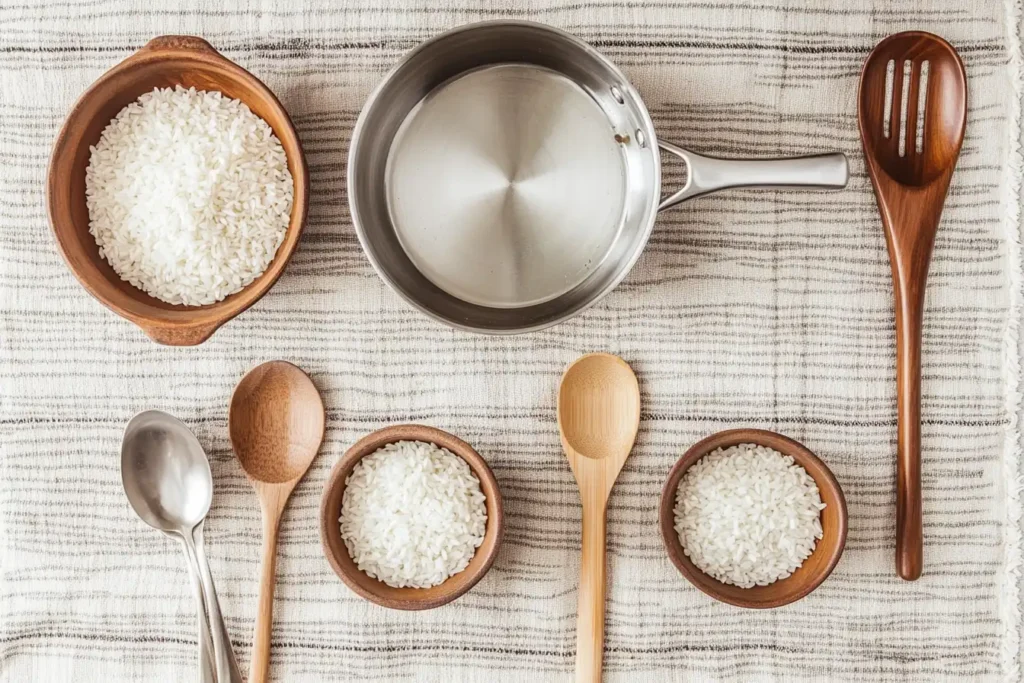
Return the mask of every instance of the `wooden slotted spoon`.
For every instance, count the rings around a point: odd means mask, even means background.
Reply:
[[[922,517],[920,462],[921,343],[926,281],[937,228],[950,181],[964,137],[967,106],[966,73],[958,54],[946,41],[933,34],[915,31],[896,34],[881,41],[868,57],[861,72],[858,117],[867,170],[872,181],[886,237],[894,281],[897,348],[897,414],[898,418],[896,567],[899,575],[908,581],[919,578],[923,564]]]

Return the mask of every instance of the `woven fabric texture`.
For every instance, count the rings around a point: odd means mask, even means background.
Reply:
[[[1002,1],[660,0],[628,5],[607,0],[290,2],[282,0],[160,2],[4,0],[0,14],[0,682],[193,681],[197,670],[194,607],[180,548],[136,518],[120,486],[119,449],[123,426],[138,410],[162,408],[187,422],[209,453],[216,487],[205,540],[230,635],[244,670],[250,655],[260,552],[259,507],[226,436],[228,399],[236,382],[255,364],[280,357],[304,367],[320,387],[329,413],[326,443],[286,510],[280,538],[271,675],[276,681],[572,681],[580,535],[580,503],[556,433],[555,390],[564,366],[586,351],[621,354],[640,376],[643,406],[639,439],[609,502],[606,681],[638,683],[677,681],[1017,681],[1020,645],[1017,330],[1021,281],[1018,225],[1020,102],[1019,3]],[[619,65],[646,99],[660,138],[716,156],[773,156],[842,150],[850,159],[852,179],[844,191],[746,190],[699,198],[660,215],[645,253],[622,285],[585,315],[546,331],[501,339],[451,330],[408,308],[375,274],[359,247],[346,206],[345,165],[351,130],[369,91],[404,53],[431,35],[471,20],[525,18],[556,25],[586,39]],[[93,80],[156,35],[198,34],[267,83],[290,112],[305,146],[313,189],[304,237],[284,276],[264,299],[197,348],[162,348],[91,298],[64,267],[49,231],[44,187],[51,144],[72,103]],[[957,46],[967,66],[970,96],[967,135],[937,237],[927,299],[923,368],[925,576],[911,584],[895,576],[895,336],[889,261],[857,133],[856,102],[859,67],[878,39],[910,28],[935,31]],[[348,446],[373,429],[407,421],[437,426],[468,440],[488,460],[503,490],[507,528],[498,560],[483,581],[452,605],[419,614],[385,610],[354,595],[333,574],[319,547],[318,506],[327,472]],[[831,467],[847,494],[850,522],[846,552],[831,578],[803,601],[772,611],[746,611],[715,602],[688,584],[669,562],[656,526],[660,490],[671,464],[697,439],[741,425],[775,430],[803,442]],[[683,169],[666,161],[664,187],[678,186]]]

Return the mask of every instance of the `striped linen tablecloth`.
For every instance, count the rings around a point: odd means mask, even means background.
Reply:
[[[231,452],[226,423],[229,392],[256,363],[282,357],[306,368],[322,389],[329,416],[326,444],[284,514],[271,670],[276,681],[571,681],[574,654],[581,505],[556,435],[555,389],[563,367],[583,352],[606,349],[630,361],[641,379],[643,410],[639,440],[610,501],[606,676],[607,681],[998,681],[1020,679],[1019,325],[1022,281],[1019,235],[1020,1],[655,0],[629,5],[609,0],[521,0],[514,2],[191,0],[185,2],[4,0],[0,5],[0,682],[194,681],[196,648],[193,603],[179,547],[135,518],[120,487],[119,444],[125,422],[143,408],[162,408],[187,421],[209,453],[217,489],[205,537],[227,624],[243,669],[248,663],[256,604],[260,527],[257,501]],[[660,217],[642,260],[612,295],[580,317],[544,332],[501,339],[453,331],[411,310],[378,279],[360,250],[349,218],[344,173],[349,137],[363,101],[385,71],[418,42],[462,22],[516,17],[543,21],[580,35],[617,62],[645,97],[662,138],[711,155],[786,155],[838,150],[850,155],[852,180],[842,192],[736,191],[698,199]],[[198,34],[266,82],[291,112],[306,150],[313,190],[305,236],[284,277],[260,303],[197,348],[161,348],[89,297],[63,266],[49,233],[43,184],[52,140],[75,98],[98,76],[157,34]],[[893,309],[888,258],[859,143],[855,112],[859,67],[874,44],[889,33],[912,28],[935,31],[960,49],[971,81],[968,130],[936,244],[927,302],[923,378],[926,575],[914,584],[896,579],[893,565],[896,440]],[[370,430],[404,421],[435,425],[471,441],[494,469],[506,499],[507,533],[497,562],[482,582],[454,604],[422,613],[389,612],[354,595],[333,574],[319,547],[317,509],[327,472],[347,447]],[[846,492],[851,522],[846,552],[832,577],[807,599],[775,611],[747,611],[714,602],[684,581],[665,555],[656,523],[660,489],[669,468],[688,446],[712,432],[740,425],[773,429],[805,443],[830,465]],[[664,184],[678,185],[682,170],[669,165]]]

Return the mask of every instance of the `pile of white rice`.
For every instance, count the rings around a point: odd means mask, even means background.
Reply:
[[[390,586],[426,588],[440,584],[466,567],[483,541],[487,518],[485,499],[478,479],[464,460],[447,450],[429,443],[401,441],[386,446],[360,460],[346,481],[340,519],[341,535],[354,562],[360,570]]]
[[[289,222],[293,199],[293,183],[283,148],[269,125],[240,102],[213,91],[154,89],[120,111],[103,132],[99,143],[93,147],[86,173],[86,194],[90,227],[101,254],[121,278],[155,297],[171,304],[202,305],[216,302],[245,287],[266,270],[283,240]]]
[[[812,552],[822,533],[820,514],[825,507],[813,478],[791,457],[760,445],[745,444],[711,452],[691,466],[681,480],[676,497],[674,525],[685,553],[700,570],[722,582],[745,588],[764,586],[791,575]]]

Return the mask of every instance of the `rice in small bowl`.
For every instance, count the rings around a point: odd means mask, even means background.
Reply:
[[[714,434],[691,447],[670,471],[663,490],[660,511],[661,534],[670,558],[685,578],[711,597],[740,607],[769,608],[788,604],[807,595],[825,580],[837,564],[844,548],[847,530],[847,510],[842,490],[828,467],[803,445],[779,434],[762,430],[738,429]]]
[[[332,569],[356,594],[388,608],[417,610],[438,607],[461,596],[481,579],[494,561],[501,539],[503,524],[501,493],[492,472],[480,455],[464,441],[438,429],[419,425],[404,425],[379,430],[360,440],[336,463],[325,486],[321,507],[321,542]]]

